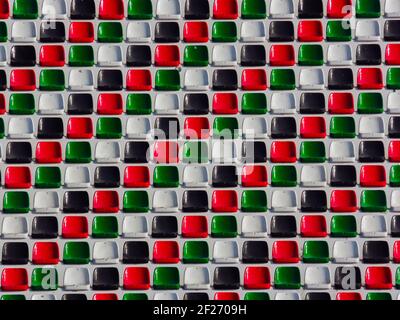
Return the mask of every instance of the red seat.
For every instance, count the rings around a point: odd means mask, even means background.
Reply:
[[[108,20],[120,20],[124,19],[124,1],[122,0],[101,0],[99,6],[99,19]]]
[[[295,241],[289,241],[285,240],[283,241],[276,241],[273,243],[272,254],[272,258],[275,263],[297,263],[300,261],[298,243]]]
[[[293,66],[295,63],[295,53],[293,45],[272,45],[270,49],[269,60],[269,64],[272,66]]]
[[[12,189],[26,189],[31,188],[32,184],[31,183],[31,172],[29,167],[7,167],[5,173],[5,188]]]
[[[244,282],[243,284],[245,289],[269,289],[271,286],[270,272],[268,267],[246,267],[244,274]]]
[[[329,95],[328,104],[328,110],[330,114],[350,114],[354,113],[354,99],[352,93],[348,92],[334,92]]]
[[[214,300],[240,300],[239,294],[236,292],[216,292],[214,295]]]
[[[301,138],[321,138],[321,139],[326,137],[326,125],[325,118],[323,117],[304,117],[301,119],[300,130],[300,134]]]
[[[199,21],[191,21],[189,22],[185,22],[183,30],[183,38],[184,42],[191,43],[199,43],[208,42],[209,38],[208,26],[207,22]]]
[[[90,22],[71,22],[69,29],[69,42],[74,43],[90,43],[94,41],[94,27],[92,23]]]
[[[150,289],[150,275],[149,271],[147,267],[127,267],[124,271],[123,282],[123,286],[125,290],[146,290]]]
[[[65,51],[63,46],[59,45],[44,45],[40,48],[39,61],[40,65],[44,67],[61,67],[65,65]]]
[[[330,210],[333,212],[355,212],[357,209],[357,198],[356,194],[354,190],[333,190],[331,194],[330,203]]]
[[[62,237],[68,239],[72,239],[87,238],[88,236],[88,222],[87,217],[81,216],[67,216],[63,218],[62,227]]]
[[[33,247],[32,252],[32,263],[35,264],[43,265],[48,264],[58,264],[59,262],[59,248],[58,243],[54,242],[36,242]]]
[[[182,220],[182,237],[187,238],[206,238],[208,235],[208,225],[207,218],[204,216],[184,216]]]
[[[351,18],[352,12],[352,0],[328,0],[327,7],[327,17],[330,18],[344,18],[346,17]]]
[[[360,185],[363,187],[385,187],[386,185],[386,171],[384,166],[380,165],[363,165],[360,170]]]
[[[238,99],[236,94],[234,93],[215,93],[213,96],[212,107],[213,113],[216,114],[237,114],[238,112]]]
[[[31,69],[15,69],[11,71],[10,76],[10,90],[13,91],[32,91],[36,90],[36,80],[35,71]]]
[[[108,93],[106,94],[100,94],[98,98],[97,107],[97,113],[101,115],[121,115],[123,112],[123,102],[122,95],[117,93]]]
[[[128,188],[146,188],[150,186],[150,175],[149,168],[146,166],[130,166],[125,168],[124,175],[124,186]]]
[[[170,263],[174,264],[179,262],[179,246],[178,242],[174,241],[157,241],[154,243],[153,250],[153,263]]]
[[[154,143],[154,147],[153,158],[156,163],[178,163],[179,161],[179,146],[177,142],[173,141],[157,141]]]
[[[297,159],[296,154],[296,146],[295,142],[291,141],[273,141],[271,145],[271,149],[270,154],[271,162],[276,163],[292,163],[296,162]]]
[[[400,241],[395,241],[393,245],[393,262],[396,263],[400,263]]]
[[[386,45],[385,54],[385,63],[388,65],[400,65],[400,44],[388,44]]]
[[[400,162],[400,141],[390,141],[388,149],[388,160],[391,162]]]
[[[327,235],[327,226],[325,216],[319,215],[304,215],[306,216],[302,216],[300,224],[300,232],[302,237],[326,237]]]
[[[238,5],[237,0],[214,0],[213,11],[213,18],[216,19],[237,19],[238,17]]]
[[[117,294],[109,293],[98,293],[93,295],[92,300],[101,301],[111,301],[118,300],[118,298]]]
[[[10,15],[10,11],[9,0],[0,0],[0,19],[8,19]]]
[[[155,48],[155,59],[154,63],[156,66],[169,67],[176,67],[180,65],[180,54],[179,47],[176,45],[160,45]]]
[[[208,118],[204,117],[186,117],[184,123],[184,134],[186,139],[208,139],[210,135],[210,126]]]
[[[360,68],[359,70],[358,68],[357,79],[357,83],[358,89],[382,89],[383,87],[383,80],[382,69],[378,68]]]
[[[297,37],[299,42],[318,42],[323,41],[323,27],[321,21],[313,20],[312,21],[308,20],[301,20],[298,24],[298,32],[297,30],[298,35]]]
[[[151,75],[150,70],[140,70],[134,69],[136,70],[129,70],[127,73],[126,86],[126,90],[131,91],[150,91],[152,88],[152,79]]]
[[[96,213],[117,213],[119,210],[119,199],[118,192],[116,191],[97,191],[94,193],[93,200],[93,212]]]
[[[266,166],[260,165],[246,165],[242,167],[241,182],[242,187],[265,187],[268,185],[267,176],[267,170]]]
[[[45,164],[52,163],[61,163],[62,161],[62,148],[60,142],[38,142],[36,148],[36,162]]]
[[[28,290],[29,287],[28,282],[28,274],[26,269],[22,268],[6,268],[2,270],[1,279],[1,287],[2,291],[24,291]]]
[[[383,267],[367,267],[365,273],[365,285],[366,289],[390,289],[393,287],[392,282],[392,275],[390,267],[385,267],[381,266]]]
[[[238,209],[238,198],[237,194],[235,190],[214,190],[212,196],[212,211],[215,212],[236,212]]]
[[[6,102],[4,94],[0,94],[0,115],[2,115],[6,113]]]
[[[361,295],[359,292],[338,292],[336,296],[336,300],[362,300],[362,296]]]
[[[263,69],[246,69],[242,71],[241,85],[242,89],[243,90],[247,90],[251,91],[258,90],[266,90],[267,88],[267,78],[266,71]]]
[[[89,139],[93,137],[93,125],[92,120],[91,118],[79,117],[73,117],[68,120],[67,129],[67,138],[70,139]]]

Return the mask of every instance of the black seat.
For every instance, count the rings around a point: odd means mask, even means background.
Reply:
[[[384,26],[384,41],[400,41],[400,20],[386,20]]]
[[[203,301],[205,301],[209,300],[209,296],[208,293],[202,292],[188,292],[190,293],[185,293],[183,297],[183,300]]]
[[[97,167],[94,174],[94,186],[97,188],[116,188],[120,186],[120,172],[118,167],[114,166],[105,166],[101,167]]]
[[[170,43],[179,42],[180,38],[180,31],[179,26],[177,22],[157,22],[155,26],[154,35],[154,41],[157,43]]]
[[[45,43],[50,43],[65,42],[66,38],[66,35],[64,23],[60,21],[45,21],[41,23],[40,28],[40,42]]]
[[[326,109],[325,95],[322,93],[318,93],[306,92],[308,93],[303,93],[300,97],[300,103],[299,112],[302,114],[321,114],[325,113]]]
[[[89,196],[87,192],[85,191],[68,191],[64,193],[63,200],[63,212],[66,213],[85,213],[89,212]]]
[[[121,91],[123,88],[123,78],[122,71],[120,70],[100,70],[98,74],[97,87],[98,91]]]
[[[391,222],[390,229],[391,227],[391,236],[394,237],[400,237],[400,215],[396,215],[392,217]]]
[[[400,138],[400,117],[398,116],[393,116],[395,117],[390,117],[388,127],[388,134],[389,138]]]
[[[354,78],[352,69],[348,68],[333,68],[329,70],[328,75],[328,89],[331,90],[351,90],[354,86]]]
[[[64,133],[64,127],[62,119],[60,118],[50,117],[52,118],[40,118],[38,122],[38,126],[37,137],[39,139],[60,139],[63,137]]]
[[[180,126],[178,118],[170,117],[160,117],[155,119],[154,128],[154,137],[157,139],[162,139],[160,140],[169,139],[177,139],[179,135],[180,130]]]
[[[323,301],[327,300],[331,300],[330,294],[327,292],[307,292],[305,296],[305,300],[319,300]]]
[[[359,145],[359,157],[358,155],[359,162],[384,162],[385,160],[385,150],[384,146],[383,141],[361,141]]]
[[[271,121],[271,138],[276,139],[293,139],[297,137],[297,126],[296,121],[294,117],[274,117]]]
[[[96,13],[96,8],[94,0],[73,0],[71,1],[70,10],[70,18],[73,19],[86,20],[91,19],[95,19]]]
[[[182,196],[182,212],[191,212],[195,213],[200,212],[207,212],[208,210],[208,196],[207,191],[203,190],[185,190]]]
[[[153,218],[152,225],[152,237],[155,238],[173,238],[177,237],[178,233],[178,222],[176,217],[174,216],[157,216]]]
[[[72,301],[85,301],[87,300],[87,296],[84,294],[64,294],[61,299],[61,300]]]
[[[239,289],[240,285],[240,278],[239,269],[236,267],[216,267],[214,270],[214,274],[213,285],[214,289],[219,290],[219,289],[226,290],[232,290]]]
[[[6,162],[12,164],[17,164],[28,163],[32,162],[32,147],[30,143],[28,142],[10,142],[7,144],[6,151]]]
[[[34,217],[32,222],[32,226],[31,237],[34,239],[50,239],[57,238],[58,236],[58,221],[57,217],[52,216],[50,217],[45,217],[41,216],[43,217]]]
[[[185,5],[184,14],[185,12],[185,19],[192,20],[194,20],[209,19],[210,15],[210,11],[209,4],[208,0],[186,0]]]
[[[238,79],[236,70],[230,69],[216,69],[218,70],[214,70],[213,75],[212,86],[213,84],[213,90],[224,91],[237,90],[238,86]]]
[[[306,190],[302,192],[301,199],[301,211],[304,212],[323,212],[327,210],[327,199],[326,192],[323,190]]]
[[[357,290],[361,288],[361,272],[359,267],[355,266],[349,266],[345,267],[337,267],[335,271],[334,281],[334,285],[336,289],[343,290]]]
[[[270,23],[269,30],[269,41],[272,42],[290,42],[294,41],[294,26],[292,21],[273,21]]]
[[[149,261],[149,246],[147,242],[145,241],[128,241],[124,243],[123,250],[123,263],[126,264],[133,264],[148,263]]]
[[[268,243],[265,241],[246,241],[243,243],[242,250],[242,262],[245,263],[267,263],[268,261]]]
[[[302,19],[306,19],[313,18],[319,19],[323,17],[323,5],[322,0],[299,0],[298,7],[298,18]]]
[[[382,63],[381,50],[380,46],[377,44],[361,44],[357,46],[356,53],[356,64],[359,65],[379,65]]]
[[[242,161],[245,163],[263,163],[267,162],[267,150],[266,145],[264,141],[244,141],[242,144]]]
[[[150,66],[152,62],[151,50],[150,46],[146,45],[129,45],[127,49],[126,64],[129,67],[141,67]]]
[[[20,67],[32,67],[36,65],[36,52],[34,46],[28,45],[17,45],[19,46],[14,46],[11,48],[10,55],[10,64],[11,66]]]
[[[149,161],[149,149],[150,147],[148,142],[146,141],[130,141],[125,144],[124,161],[126,163],[148,163]]]
[[[363,263],[389,263],[390,259],[389,246],[387,241],[365,241],[363,247]]]
[[[209,113],[209,100],[207,94],[201,93],[197,93],[195,94],[186,94],[184,98],[183,105],[183,113],[187,115],[204,115]]]
[[[262,45],[244,45],[241,50],[241,65],[244,66],[265,66],[266,64],[266,51],[264,46]]]
[[[276,238],[287,238],[296,237],[297,235],[297,226],[296,219],[294,216],[286,215],[276,215],[271,218],[270,235],[271,237]]]
[[[71,115],[85,115],[92,114],[93,112],[93,98],[91,94],[70,94],[68,98],[68,100],[67,113]]]
[[[5,91],[7,88],[7,76],[5,70],[0,70],[0,91]]]
[[[98,267],[94,269],[93,274],[93,279],[92,286],[93,290],[117,290],[119,287],[119,272],[117,268],[113,267]]]
[[[350,165],[335,165],[331,167],[330,185],[333,187],[355,187],[357,182],[357,176],[356,169],[354,166]]]
[[[2,253],[2,259],[1,263],[4,265],[23,265],[28,263],[29,259],[29,253],[28,244],[25,242],[7,242],[3,244]]]
[[[238,177],[237,170],[236,166],[216,166],[213,168],[212,175],[212,183],[213,187],[236,187],[238,184]]]

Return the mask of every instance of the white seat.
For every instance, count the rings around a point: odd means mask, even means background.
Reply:
[[[4,46],[0,46],[0,66],[6,66],[7,64],[7,56],[6,51]]]
[[[36,41],[37,33],[35,23],[31,21],[15,21],[12,26],[11,35],[11,41],[14,42],[34,42]]]
[[[113,67],[122,66],[122,50],[120,46],[110,45],[103,45],[99,47],[97,57],[97,61],[99,66],[104,67]]]
[[[174,293],[162,292],[160,293],[155,293],[153,299],[154,300],[161,300],[170,301],[179,300],[177,293]]]
[[[232,263],[238,263],[239,261],[239,254],[238,245],[236,241],[217,241],[214,243],[213,252],[213,259],[214,263],[223,263],[227,264]]]
[[[181,14],[180,11],[180,4],[179,0],[159,0],[157,1],[156,12],[156,18],[159,19],[179,19]]]
[[[185,90],[196,91],[203,91],[208,89],[209,87],[208,73],[207,70],[199,69],[189,69],[185,71],[184,82],[184,88]]]
[[[192,188],[197,187],[206,187],[208,184],[208,172],[207,167],[203,166],[189,165],[185,167],[183,173],[183,183],[184,187]]]
[[[328,289],[331,287],[330,278],[330,273],[329,268],[324,266],[320,266],[316,267],[312,266],[313,267],[307,267],[305,271],[304,281],[304,285],[306,289],[311,289],[309,290],[318,289]]]
[[[260,42],[265,41],[266,37],[266,32],[264,23],[261,21],[244,21],[241,26],[240,37],[241,41],[246,42]]]
[[[42,6],[41,13],[42,11],[42,18],[45,19],[65,19],[67,16],[67,9],[66,5],[65,0],[44,0]]]
[[[49,115],[62,114],[64,113],[64,99],[62,94],[52,93],[42,93],[39,98],[38,107],[38,113],[45,115]]]
[[[267,123],[265,118],[263,117],[246,117],[243,121],[242,128],[243,132],[242,132],[244,140],[245,139],[263,139],[267,138],[268,133],[267,130]]]
[[[361,222],[360,236],[370,238],[382,237],[386,237],[387,235],[387,230],[385,217],[380,215],[367,215],[362,217]]]
[[[388,96],[387,105],[387,110],[389,113],[396,114],[400,113],[400,93],[398,92],[390,92]]]
[[[235,46],[231,45],[217,45],[213,47],[212,56],[212,62],[214,66],[233,66],[237,64],[237,51]]]
[[[33,296],[32,294],[31,300],[40,301],[51,301],[56,300],[56,298],[54,294],[34,294]]]
[[[90,178],[89,169],[88,167],[78,166],[75,166],[71,167],[67,167],[65,171],[64,187],[68,188],[88,188],[90,185]]]
[[[248,238],[267,237],[267,223],[265,217],[261,215],[254,215],[250,216],[244,216],[242,220],[241,230],[242,236]]]
[[[27,238],[28,236],[28,225],[27,221],[25,217],[14,217],[10,216],[12,217],[4,217],[3,222],[2,220],[1,234],[3,238],[8,239],[17,239],[22,238],[20,239]]]
[[[345,264],[349,264],[358,263],[359,261],[359,250],[358,245],[356,241],[335,241],[334,245],[333,246],[333,251],[332,255],[334,263]]]
[[[353,143],[350,141],[333,141],[330,146],[330,149],[329,154],[330,152],[329,158],[331,162],[355,162],[355,152]]]
[[[100,264],[114,264],[118,263],[119,259],[119,252],[117,243],[114,241],[106,241],[102,242],[95,242],[94,246],[93,247],[93,263]]]
[[[385,2],[384,13],[386,17],[395,18],[400,17],[400,1],[396,0],[386,0]]]
[[[176,191],[168,190],[156,190],[153,195],[153,199],[152,206],[153,211],[159,213],[169,213],[178,212],[179,208],[178,197]]]
[[[393,190],[391,194],[391,210],[396,212],[400,212],[400,190]]]
[[[12,139],[28,139],[33,138],[34,128],[33,122],[32,118],[17,118],[13,117],[9,119],[8,130],[8,137]]]
[[[95,155],[95,161],[99,163],[116,163],[120,161],[121,154],[119,142],[113,142],[101,141],[96,144]]]
[[[151,126],[149,118],[139,117],[130,117],[127,122],[126,127],[126,137],[129,139],[146,139],[151,133]]]
[[[271,209],[276,212],[296,212],[297,210],[297,196],[294,190],[277,190],[272,193],[271,204]]]
[[[352,54],[351,47],[347,44],[337,44],[333,45],[329,45],[327,53],[327,64],[334,66],[351,65],[352,63]]]
[[[150,42],[151,40],[151,31],[150,26],[148,22],[129,22],[128,26],[127,27],[127,42]]]
[[[70,71],[69,78],[69,89],[73,91],[90,91],[94,90],[94,81],[92,71],[87,69],[79,69],[77,70],[73,69]]]
[[[355,36],[357,41],[378,41],[380,38],[380,29],[378,21],[374,20],[359,20],[356,25]]]
[[[53,191],[36,191],[34,196],[33,207],[34,211],[37,213],[58,213],[60,210],[60,205],[59,196],[57,192]]]
[[[323,187],[327,185],[327,180],[325,167],[321,165],[306,165],[302,167],[300,180],[303,187]]]
[[[179,98],[177,94],[161,93],[156,95],[155,99],[154,108],[155,113],[160,115],[164,115],[179,114],[179,104],[180,106]]]
[[[291,114],[296,112],[296,101],[295,97],[293,93],[273,93],[271,99],[271,113],[276,114]]]
[[[301,90],[320,90],[324,89],[324,75],[322,69],[302,69],[300,72],[300,78],[299,83]]]
[[[184,276],[184,288],[187,290],[206,290],[210,288],[210,278],[209,271],[207,267],[189,267],[185,269]]]
[[[271,0],[270,4],[269,13],[269,17],[274,19],[277,18],[281,19],[286,18],[294,18],[294,9],[293,0]]]
[[[128,216],[124,218],[123,223],[122,232],[122,236],[128,238],[144,238],[148,236],[148,229],[146,217],[142,216]]]
[[[299,293],[295,292],[277,292],[275,296],[275,300],[300,300],[300,296]]]
[[[216,140],[213,145],[212,150],[212,161],[216,163],[233,163],[237,162],[237,150],[235,142],[231,140]]]
[[[384,123],[383,118],[375,116],[365,116],[360,118],[359,127],[359,132],[360,138],[383,138],[384,136]]]
[[[70,291],[89,290],[90,288],[90,280],[89,271],[87,268],[81,267],[70,267],[65,269],[63,282],[64,286],[64,290]]]

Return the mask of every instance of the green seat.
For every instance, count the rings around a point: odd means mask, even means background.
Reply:
[[[94,66],[94,51],[92,46],[84,45],[74,45],[70,47],[69,54],[69,65],[75,67],[89,67]]]
[[[387,211],[387,204],[386,195],[384,190],[363,190],[361,194],[360,209],[364,212],[383,212]]]
[[[303,247],[303,262],[306,263],[328,263],[330,258],[329,257],[329,250],[328,243],[325,241],[305,241]]]
[[[30,210],[30,205],[29,196],[28,192],[22,191],[8,191],[4,193],[3,200],[3,212],[6,213],[28,213]]]
[[[391,294],[388,292],[368,292],[366,296],[366,300],[392,300]]]
[[[237,27],[235,23],[236,22],[228,21],[218,21],[213,23],[212,30],[212,41],[217,42],[236,42],[237,40]]]
[[[281,266],[283,267],[278,267],[275,269],[274,278],[274,284],[276,289],[300,289],[301,283],[299,267],[289,267]]]
[[[31,277],[31,290],[38,291],[53,291],[58,289],[58,272],[56,268],[46,267],[42,268],[37,268],[33,269]]]
[[[270,297],[268,293],[264,292],[246,292],[244,296],[244,300],[261,300],[265,301],[266,300],[270,300]]]
[[[38,188],[60,188],[61,186],[61,172],[60,167],[56,166],[58,167],[39,167],[36,169],[35,178],[35,187]]]
[[[400,187],[400,165],[393,165],[390,169],[389,179],[389,183],[391,187]]]
[[[331,20],[327,22],[326,31],[326,39],[327,41],[338,42],[343,42],[350,41],[352,40],[352,36],[350,23],[349,21],[341,20]]]
[[[326,160],[326,155],[325,144],[321,141],[306,141],[301,143],[300,152],[300,161],[306,163],[316,163],[325,162]]]
[[[203,45],[189,45],[185,47],[184,52],[183,62],[185,66],[202,67],[208,66],[209,62],[209,54],[207,46]]]
[[[137,20],[143,20],[152,19],[153,15],[152,1],[150,0],[129,0],[128,5],[128,19]]]
[[[13,18],[16,19],[29,19],[33,20],[38,18],[38,5],[37,0],[16,0],[14,1],[13,10]]]
[[[96,125],[96,137],[99,139],[120,139],[122,136],[122,125],[121,118],[113,117],[109,117],[111,118],[99,118]]]
[[[187,241],[184,243],[183,252],[183,263],[208,263],[209,261],[209,247],[207,242],[205,241]]]
[[[152,112],[152,102],[151,97],[150,95],[145,93],[146,94],[130,94],[127,96],[126,109],[126,113],[129,115],[150,115]]]
[[[244,190],[242,194],[241,203],[241,210],[244,212],[266,212],[267,210],[267,199],[266,192],[263,190]]]
[[[141,190],[136,190],[134,191],[127,191],[124,193],[123,200],[123,211],[127,213],[144,213],[149,211],[149,200],[147,191]]]
[[[88,264],[90,261],[90,252],[89,243],[87,242],[66,242],[64,246],[63,257],[63,263],[66,264]]]
[[[40,74],[39,85],[40,86],[40,90],[45,91],[63,91],[65,88],[65,79],[64,72],[63,70],[55,69],[48,69],[46,70],[42,70]]]
[[[244,93],[242,97],[241,108],[242,113],[245,114],[266,114],[267,112],[267,99],[265,94],[263,93]]]
[[[5,136],[5,128],[4,119],[2,118],[0,118],[0,139],[3,139]]]
[[[4,21],[0,21],[0,42],[7,42],[8,40],[8,30],[7,25]]]
[[[387,70],[387,74],[386,81],[387,89],[390,89],[395,90],[400,89],[400,68],[390,68]]]
[[[153,276],[153,285],[154,289],[159,290],[176,290],[180,288],[180,279],[179,272],[178,268],[174,267],[157,267],[154,269]]]
[[[100,22],[98,26],[98,31],[97,38],[98,42],[103,43],[121,43],[123,40],[123,33],[122,24],[119,22]]]
[[[155,77],[155,89],[161,91],[176,91],[180,90],[181,87],[180,82],[180,75],[178,70],[157,70]]]
[[[7,301],[22,301],[26,300],[25,296],[24,295],[16,294],[4,294],[6,295],[2,295],[0,300]]]
[[[355,122],[353,117],[343,116],[345,117],[338,117],[336,116],[331,118],[330,127],[330,134],[331,138],[355,138],[356,134],[356,129]]]
[[[93,218],[92,227],[92,237],[95,238],[117,238],[118,236],[118,222],[117,217],[113,216],[97,216]]]
[[[148,297],[146,293],[125,293],[122,300],[148,300]]]
[[[355,216],[351,215],[336,215],[332,217],[331,221],[330,230],[331,228],[330,235],[332,237],[340,237],[344,238],[349,237],[356,237],[357,235],[357,224]]]
[[[293,69],[273,69],[272,71],[271,69],[270,80],[270,89],[273,90],[294,90],[296,87],[295,74]]]
[[[207,142],[203,141],[188,141],[184,143],[183,150],[183,162],[186,163],[207,163],[209,158],[208,157],[208,146]]]
[[[91,146],[89,142],[83,141],[76,142],[72,141],[73,142],[68,142],[66,146],[65,157],[65,161],[68,163],[90,163],[92,160],[92,155]]]
[[[295,166],[278,165],[274,165],[272,169],[271,174],[271,185],[275,187],[295,187],[297,184],[297,171]]]
[[[220,216],[215,216],[212,218],[211,227],[211,236],[217,238],[231,238],[236,237],[238,233],[237,230],[237,221],[235,216],[229,215],[218,215]]]
[[[33,95],[33,94],[24,93],[20,94],[21,93],[17,93],[15,94],[11,94],[9,101],[9,113],[12,115],[31,115],[35,113],[35,99]]]
[[[304,44],[299,47],[298,57],[298,61],[299,65],[304,66],[319,66],[323,65],[324,61],[323,49],[321,45],[308,44]]]
[[[237,139],[238,137],[239,126],[238,119],[235,117],[217,117],[214,119],[213,128],[213,136],[216,138],[233,139]]]
[[[175,166],[158,166],[154,168],[153,177],[153,186],[159,188],[177,188],[179,185],[179,172],[177,167]]]
[[[383,113],[384,109],[383,98],[381,93],[365,92],[363,92],[359,94],[357,102],[357,109],[358,113],[363,114],[374,114]]]
[[[244,0],[242,1],[241,10],[241,18],[244,19],[265,19],[267,15],[266,7],[266,3],[265,0]]]
[[[379,18],[381,15],[381,11],[380,0],[357,0],[355,9],[357,18]]]

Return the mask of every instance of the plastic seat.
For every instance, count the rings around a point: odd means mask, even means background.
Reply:
[[[28,237],[28,226],[27,221],[25,217],[5,217],[2,222],[1,229],[1,234],[3,238],[8,239],[23,239]]]
[[[32,186],[31,181],[31,172],[29,168],[30,167],[7,167],[4,174],[5,178],[4,187],[10,189],[26,189],[31,187]]]
[[[327,58],[327,64],[334,66],[338,66],[351,65],[352,63],[352,54],[350,46],[346,44],[342,44],[338,45],[329,45],[328,49]]]
[[[93,263],[100,264],[113,264],[118,263],[119,256],[119,252],[118,247],[116,242],[112,241],[107,241],[105,242],[95,242],[94,246],[93,247]]]
[[[63,0],[45,0],[44,2],[43,0],[41,11],[43,20],[44,19],[62,19],[66,18],[67,14],[67,10],[65,1]]]
[[[89,187],[90,183],[90,179],[89,172],[88,168],[84,167],[67,167],[65,172],[64,185],[68,188],[85,188]]]
[[[400,196],[400,192],[396,190],[393,190],[391,194],[391,202],[390,200],[391,206],[391,210],[396,212],[400,211],[400,204],[397,197]]]
[[[128,216],[124,218],[122,228],[122,236],[126,238],[146,238],[148,235],[148,228],[146,218],[142,216]]]
[[[378,41],[380,38],[380,30],[379,25],[377,21],[357,21],[355,33],[355,37],[357,41]]]
[[[389,246],[387,242],[383,240],[379,240],[375,241],[365,241],[363,245],[363,262],[366,263],[388,263],[390,259]]]
[[[232,45],[215,45],[212,52],[212,61],[213,65],[217,67],[224,66],[233,66],[237,64],[237,53],[236,48]]]
[[[154,212],[160,212],[164,213],[177,212],[178,210],[178,200],[177,195],[175,191],[164,191],[158,190],[154,192],[153,200],[153,204],[152,208]]]
[[[296,150],[296,146],[293,142],[289,141],[273,141],[271,145],[270,158],[272,163],[291,163],[296,162],[297,158]]]
[[[299,85],[302,90],[315,90],[320,89],[320,90],[324,88],[324,76],[322,70],[323,69],[302,69],[300,73],[300,76]]]
[[[157,1],[156,10],[156,19],[162,19],[166,20],[173,19],[179,19],[181,16],[180,8],[180,4],[178,0],[159,0]]]
[[[272,217],[271,221],[270,232],[270,236],[273,238],[291,238],[297,236],[297,225],[296,220],[294,216],[277,215]]]
[[[326,267],[307,267],[305,271],[305,274],[304,285],[306,289],[314,290],[317,289],[327,289],[331,287],[330,278],[330,272],[328,268]]]
[[[239,261],[239,252],[237,243],[234,241],[217,241],[214,243],[213,252],[213,259],[214,263],[219,263],[223,264],[232,263],[238,263]]]
[[[147,242],[143,241],[128,241],[124,243],[123,248],[123,257],[122,259],[123,263],[147,263],[149,260],[149,246]]]
[[[29,285],[28,284],[28,274],[26,269],[22,268],[6,268],[2,270],[1,279],[1,285],[5,292],[6,291],[24,291],[28,290]]]
[[[363,117],[360,119],[359,128],[359,133],[361,138],[383,138],[384,134],[384,126],[383,119],[376,117]]]
[[[206,290],[210,288],[210,277],[208,269],[204,267],[189,267],[185,269],[183,285],[186,290]]]
[[[293,1],[291,0],[271,0],[269,10],[269,16],[274,19],[289,19],[294,18],[294,8]]]
[[[263,22],[253,21],[245,21],[241,23],[240,36],[240,40],[243,42],[259,42],[265,40],[266,35],[265,26]]]
[[[33,208],[36,213],[58,213],[60,210],[59,197],[57,193],[55,192],[37,191],[35,194],[33,204]]]
[[[123,1],[119,1],[101,0],[99,6],[99,19],[108,20],[120,20],[124,18],[124,5]]]
[[[63,218],[62,225],[62,237],[68,239],[72,239],[87,238],[88,236],[88,221],[86,217],[80,216],[67,216]],[[68,255],[68,251],[67,244],[65,248],[64,246],[64,262],[65,264],[66,255],[66,251]],[[75,246],[73,245],[68,245],[71,246]]]
[[[128,267],[124,270],[123,283],[123,288],[126,290],[146,290],[150,288],[150,274],[148,268],[144,267]]]
[[[212,195],[212,201],[211,208],[213,212],[236,212],[238,209],[238,199],[236,191],[230,190],[215,190]]]
[[[9,1],[7,0],[3,0],[0,4],[0,19],[8,19],[10,15],[10,8]]]
[[[392,280],[392,273],[390,268],[388,267],[367,267],[365,271],[365,287],[368,289],[390,289],[393,287]]]
[[[202,166],[198,166],[191,165],[184,167],[183,176],[183,185],[186,187],[204,187],[208,185],[208,175],[207,168]]]
[[[75,91],[90,91],[94,90],[94,81],[92,72],[89,70],[84,70],[80,69],[82,70],[71,70],[70,74],[69,75],[68,85],[70,90]]]
[[[326,237],[327,235],[327,229],[325,217],[317,215],[309,216],[305,215],[307,216],[302,216],[300,226],[300,233],[302,237]]]
[[[266,120],[262,118],[251,117],[243,119],[243,125],[242,123],[243,137],[246,139],[259,139],[266,138],[267,136],[267,125]]]
[[[357,243],[354,241],[336,241],[333,246],[333,250],[332,254],[333,262],[341,264],[342,263],[346,264],[351,263],[358,263],[359,261],[359,251]]]
[[[295,113],[296,111],[296,104],[294,95],[290,93],[274,93],[272,94],[271,103],[271,113],[278,114]]]
[[[88,269],[79,267],[80,268],[66,268],[64,274],[64,281],[63,279],[64,286],[64,290],[71,291],[85,290],[89,290],[90,286],[90,278]]]
[[[95,161],[99,163],[116,163],[120,161],[120,151],[119,144],[115,142],[99,142],[96,144],[95,155]]]
[[[213,6],[213,18],[216,19],[236,19],[238,16],[238,4],[236,0],[231,0],[227,1],[215,0]]]
[[[297,211],[297,197],[295,192],[293,191],[286,191],[282,190],[282,191],[278,190],[280,191],[275,191],[272,193],[271,204],[271,209],[276,212],[293,212]]]
[[[102,67],[111,67],[122,66],[122,51],[120,47],[116,46],[106,46],[104,45],[99,47],[97,59],[98,65]]]
[[[188,0],[185,3],[185,19],[191,19],[195,20],[202,19],[208,19],[210,16],[210,9],[208,1],[202,0],[198,1]]]
[[[36,40],[37,35],[36,28],[35,24],[32,22],[21,21],[17,21],[12,24],[11,35],[11,41],[14,42],[35,42]]]
[[[210,87],[209,86],[208,74],[206,70],[187,70],[185,73],[183,86],[185,90],[192,91],[201,91],[206,90]]]
[[[274,263],[297,263],[300,261],[299,254],[299,250],[297,242],[293,241],[286,241],[281,240],[283,241],[276,241],[273,243],[272,254],[272,258]]]
[[[260,216],[245,216],[242,220],[242,226],[241,228],[242,232],[242,236],[247,238],[262,237],[266,237],[267,235],[267,230],[266,221],[264,217]]]
[[[28,139],[33,138],[33,134],[34,130],[33,126],[33,122],[31,118],[13,118],[15,117],[11,118],[10,119],[8,126],[9,127],[8,134],[9,138],[14,139]]]
[[[53,242],[37,242],[33,244],[32,253],[32,263],[35,264],[41,265],[54,264],[58,264],[59,262],[59,248],[57,243]]]
[[[395,18],[400,17],[400,5],[396,1],[390,0],[386,0],[388,1],[385,1],[384,13],[386,17],[391,18]]]
[[[212,150],[212,161],[216,163],[235,163],[237,160],[237,149],[236,144],[232,141],[216,140],[213,145]]]
[[[150,26],[148,22],[129,22],[127,28],[127,33],[126,40],[129,42],[149,42],[151,39],[151,33]]]
[[[329,154],[329,158],[331,162],[355,162],[355,152],[353,143],[350,141],[332,141],[330,147]]]
[[[327,182],[326,173],[325,169],[321,166],[303,166],[301,173],[301,176],[300,180],[302,185],[306,187],[321,187],[326,186]]]
[[[94,27],[92,23],[90,22],[72,22],[69,27],[69,32],[68,39],[70,43],[92,43],[94,40]]]
[[[363,216],[361,220],[361,230],[360,235],[364,237],[371,238],[381,237],[385,237],[387,236],[387,232],[386,223],[385,217],[376,215],[370,215],[366,216]]]

